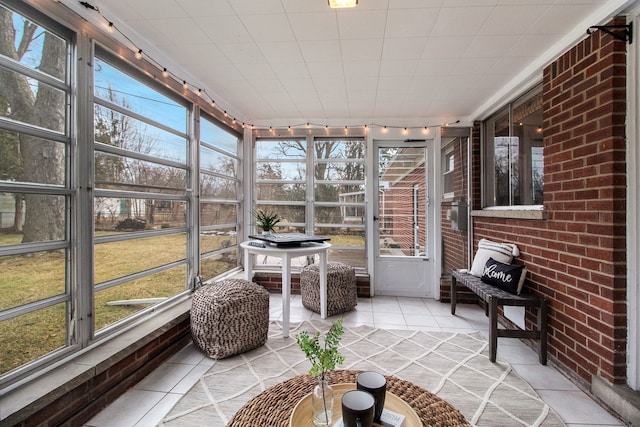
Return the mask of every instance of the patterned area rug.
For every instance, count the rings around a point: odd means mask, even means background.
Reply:
[[[468,334],[379,329],[366,326],[345,327],[341,351],[347,359],[340,369],[371,370],[408,380],[434,393],[454,405],[475,426],[565,426],[562,421],[528,384],[513,371],[510,365],[499,360],[495,364],[489,361],[487,341],[478,333]],[[306,373],[310,366],[295,341],[295,334],[305,330],[312,334],[319,330],[324,333],[330,325],[318,322],[293,323],[289,338],[282,338],[281,323],[271,322],[267,344],[262,347],[240,355],[217,361],[192,389],[180,400],[160,425],[167,426],[224,426],[243,404],[267,388],[294,376]]]

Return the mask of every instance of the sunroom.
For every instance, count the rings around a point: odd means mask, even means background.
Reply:
[[[384,298],[427,300],[448,307],[451,269],[469,268],[481,238],[518,244],[528,270],[527,285],[533,294],[549,299],[549,363],[626,422],[637,419],[632,405],[617,406],[620,395],[636,396],[639,382],[638,281],[636,103],[637,56],[633,30],[638,11],[636,1],[482,1],[362,0],[351,8],[332,9],[325,0],[151,1],[0,0],[0,152],[0,354],[1,419],[12,425],[39,420],[64,398],[84,403],[51,419],[82,424],[189,343],[189,310],[192,293],[203,284],[242,275],[246,260],[240,245],[258,231],[253,214],[257,208],[280,214],[279,233],[298,233],[330,237],[328,260],[349,264],[357,274],[358,296],[369,305]],[[269,257],[257,258],[252,279],[270,291],[272,307],[282,287],[280,260]],[[532,313],[516,310],[507,320],[528,329],[532,323]],[[293,260],[294,294],[299,270],[318,259],[303,257]],[[100,395],[81,397],[84,386],[104,389]],[[101,373],[122,378],[112,382],[99,379]]]

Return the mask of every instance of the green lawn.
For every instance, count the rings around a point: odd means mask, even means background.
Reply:
[[[0,258],[0,311],[53,297],[67,294],[65,287],[65,251],[60,250],[4,257]],[[8,320],[0,323],[0,373],[4,373],[50,352],[65,346],[67,342],[66,321],[68,306],[65,302]],[[94,281],[98,283],[185,259],[186,235],[179,235],[159,236],[96,245],[94,249]],[[95,311],[93,319],[95,330],[99,330],[143,309],[149,305],[107,305],[108,302],[133,299],[169,297],[186,289],[185,265],[96,292],[94,297]],[[236,258],[234,254],[202,261],[202,273],[206,278],[215,276],[236,266]],[[202,247],[209,251],[236,244],[236,240],[226,236],[205,235],[201,237]],[[341,235],[332,235],[330,243],[334,246],[364,246],[363,236]],[[21,235],[0,234],[0,246],[20,244]]]
[[[52,251],[23,255],[0,257],[0,309],[7,309],[65,294],[65,251]],[[67,303],[61,303],[53,306],[11,319],[0,323],[0,374],[8,371],[66,345],[67,340],[66,327]],[[172,235],[103,244],[95,246],[95,279],[99,282],[123,276],[185,258],[185,235]],[[94,299],[95,313],[93,317],[95,331],[144,309],[147,305],[107,305],[107,302],[132,299],[167,297],[174,295],[186,289],[185,266],[175,268],[96,292]],[[207,272],[213,276],[236,266],[235,258],[207,261]],[[0,238],[0,246],[20,243],[22,236],[2,234]],[[207,237],[209,248],[221,247],[222,236]]]

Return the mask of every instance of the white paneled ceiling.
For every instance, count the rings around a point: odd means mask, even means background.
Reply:
[[[87,0],[150,57],[213,97],[219,106],[246,123],[280,126],[310,122],[340,126],[369,123],[408,126],[432,125],[458,120],[466,122],[480,118],[501,102],[505,101],[521,86],[541,79],[543,67],[571,44],[585,36],[588,26],[602,24],[633,2],[622,0],[361,0],[354,9],[330,9],[326,0]],[[77,6],[74,0],[61,1],[86,16],[96,12]]]

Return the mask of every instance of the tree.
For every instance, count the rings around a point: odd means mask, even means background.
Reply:
[[[15,72],[0,67],[0,99],[2,103],[2,110],[11,119],[43,128],[64,133],[66,117],[66,93],[48,85]],[[64,40],[42,29],[32,22],[24,20],[21,31],[14,29],[14,14],[0,6],[0,54],[20,62],[27,53],[40,60],[36,68],[44,73],[64,81],[66,76],[67,45]],[[65,182],[65,145],[21,133],[19,137],[18,145],[22,166],[16,164],[11,178],[39,184],[59,184]],[[64,196],[47,196],[36,194],[24,194],[25,218],[23,229],[23,242],[31,242],[64,239],[65,211],[66,201]],[[3,138],[2,144],[7,146],[9,151],[15,150],[15,142]],[[16,197],[16,212],[19,211],[20,198]],[[42,45],[33,42],[42,37]]]

